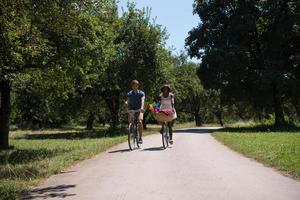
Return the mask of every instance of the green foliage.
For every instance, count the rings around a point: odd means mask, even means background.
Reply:
[[[86,124],[88,129],[92,129],[94,121],[112,121],[111,126],[116,127],[120,121],[126,121],[123,103],[131,80],[138,79],[142,84],[141,89],[146,92],[146,102],[154,100],[160,92],[160,86],[165,83],[171,84],[175,93],[179,114],[179,121],[187,121],[197,118],[199,124],[203,121],[214,120],[214,102],[218,103],[203,87],[196,74],[196,65],[187,61],[187,56],[183,53],[178,56],[173,56],[165,46],[167,36],[166,29],[152,21],[149,9],[138,10],[134,4],[128,4],[127,10],[121,14],[118,14],[116,2],[105,0],[97,1],[89,0],[83,1],[73,0],[71,1],[10,1],[1,2],[2,22],[1,27],[3,41],[9,51],[1,51],[1,61],[10,61],[6,63],[1,63],[0,80],[10,80],[12,89],[12,111],[11,120],[14,125],[23,128],[34,128],[57,127],[72,123]],[[8,21],[12,16],[14,20]],[[205,103],[211,100],[211,104]]]
[[[129,4],[127,10],[121,15],[117,29],[117,36],[115,40],[117,47],[115,56],[99,82],[103,87],[101,92],[100,92],[108,107],[113,124],[115,127],[119,122],[120,111],[125,106],[122,106],[127,92],[131,89],[129,85],[132,79],[136,79],[141,81],[141,89],[145,91],[147,98],[154,95],[157,95],[157,90],[162,82],[166,69],[169,65],[170,56],[164,46],[166,35],[165,30],[158,25],[149,21],[151,20],[149,11],[136,9],[134,4]]]
[[[1,94],[7,92],[13,84],[15,94],[17,111],[12,111],[22,124],[38,123],[40,128],[44,124],[60,124],[67,121],[62,108],[66,105],[65,101],[83,92],[97,82],[111,61],[115,51],[114,39],[116,34],[115,26],[117,15],[116,5],[114,1],[102,0],[97,2],[93,0],[49,1],[1,1],[0,6],[0,83],[10,87],[1,88]],[[8,140],[8,128],[9,103],[0,106],[0,132],[1,140]],[[0,144],[0,148],[7,147],[7,142]],[[7,94],[3,102],[10,102]]]
[[[204,103],[206,92],[203,88],[201,83],[199,79],[196,74],[197,65],[193,63],[182,63],[174,68],[175,72],[176,82],[174,83],[176,91],[176,100],[177,108],[179,112],[179,116],[184,113],[188,113],[194,117],[196,121],[196,125],[201,125],[200,112],[200,108],[204,107]]]

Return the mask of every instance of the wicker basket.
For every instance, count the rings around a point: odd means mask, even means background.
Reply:
[[[173,120],[173,115],[167,115],[161,112],[159,112],[154,115],[157,121],[162,122],[169,122]]]

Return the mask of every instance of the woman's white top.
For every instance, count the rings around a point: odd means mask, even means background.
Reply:
[[[166,97],[164,97],[162,93],[160,96],[160,100],[161,106],[160,104],[160,109],[168,109],[172,110],[173,108],[172,103],[174,106],[174,95],[172,93],[168,93],[170,94]],[[177,117],[177,113],[176,115],[175,107],[174,110],[173,119],[176,119]]]
[[[161,104],[160,109],[170,109],[174,108],[172,106],[172,103],[174,106],[174,97],[172,93],[171,93],[166,97],[165,97],[162,95],[160,95]]]

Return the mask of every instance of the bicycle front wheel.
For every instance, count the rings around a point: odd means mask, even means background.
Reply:
[[[136,139],[135,135],[136,129],[134,125],[135,124],[131,124],[129,125],[128,136],[128,141],[129,149],[132,150],[135,148],[135,139],[136,141],[135,137]]]

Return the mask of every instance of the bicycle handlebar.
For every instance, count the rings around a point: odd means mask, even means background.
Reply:
[[[142,111],[141,110],[141,109],[137,109],[139,110],[130,110],[126,111],[131,114],[137,113]]]

